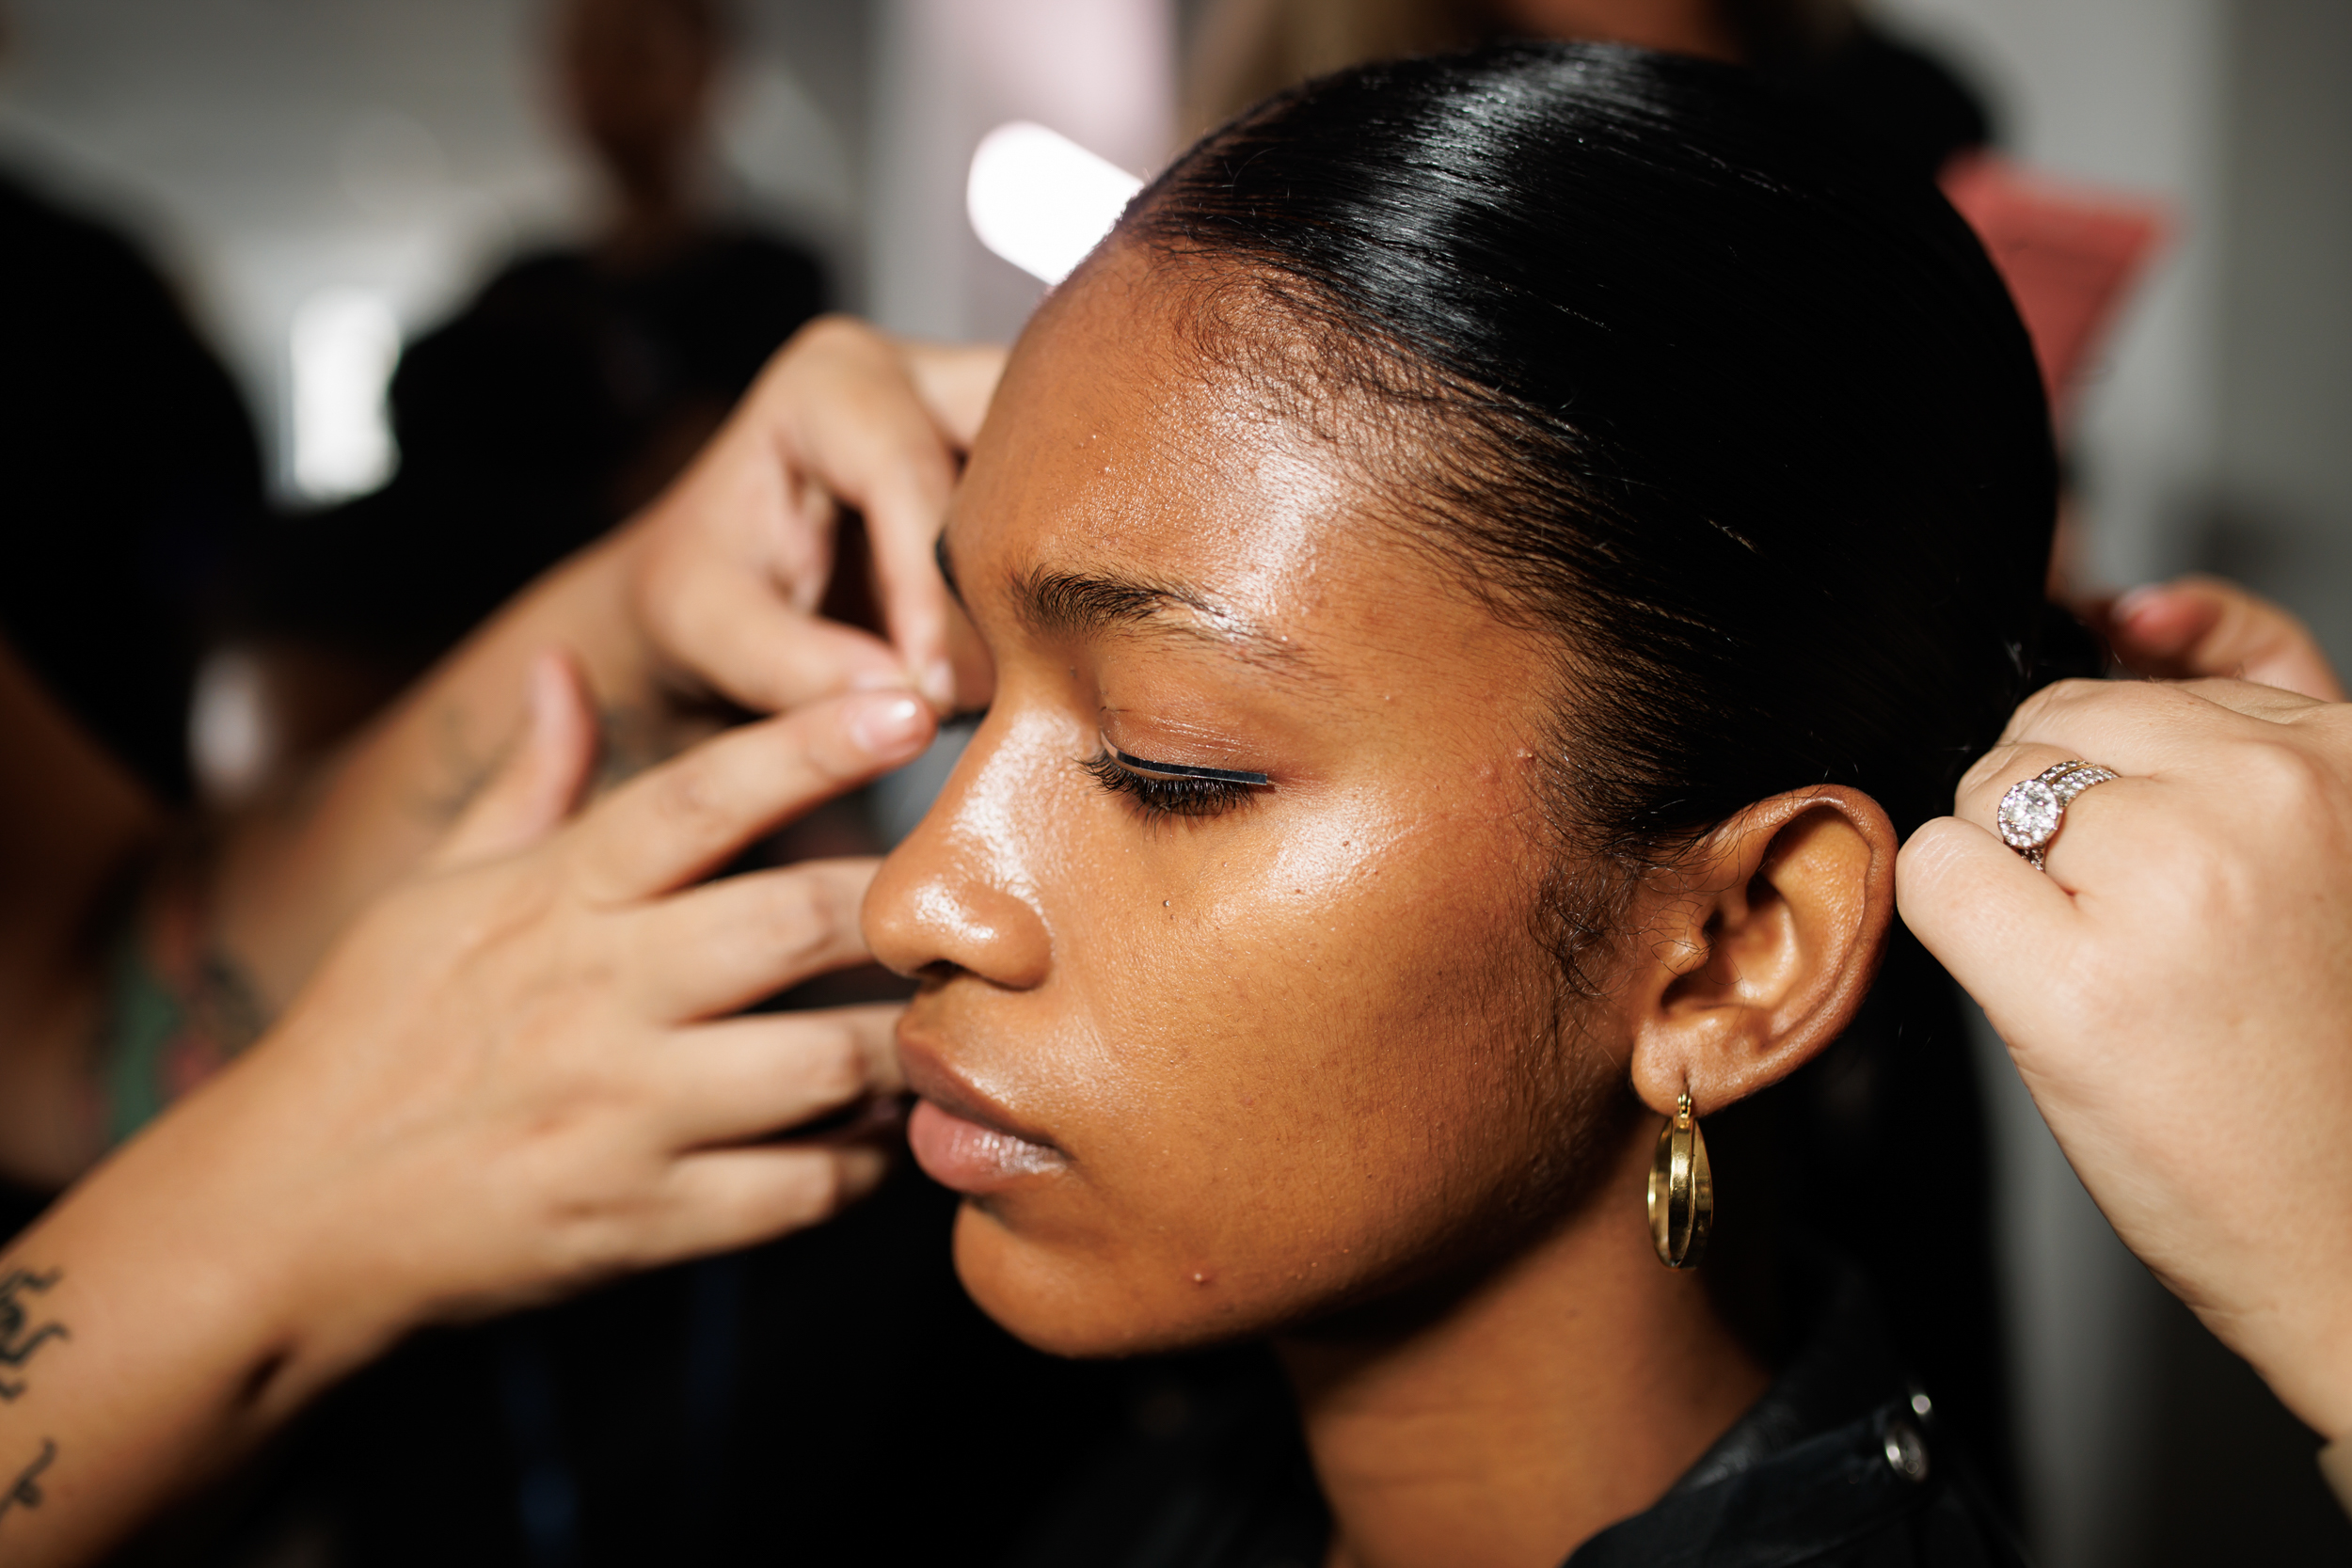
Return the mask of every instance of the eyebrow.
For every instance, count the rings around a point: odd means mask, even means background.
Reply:
[[[1272,669],[1303,673],[1306,664],[1295,645],[1266,631],[1206,593],[1182,584],[1102,573],[1039,570],[1014,578],[1012,590],[1016,613],[1030,629],[1054,638],[1085,638],[1123,626],[1183,636],[1234,652]],[[967,610],[944,531],[934,546],[934,559],[950,594]],[[1192,612],[1187,615],[1169,615],[1171,606]]]
[[[1016,611],[1030,628],[1048,637],[1085,638],[1121,628],[1173,635],[1213,645],[1274,670],[1296,671],[1301,663],[1299,649],[1204,593],[1185,585],[1105,573],[1037,570],[1015,578],[1012,584]]]

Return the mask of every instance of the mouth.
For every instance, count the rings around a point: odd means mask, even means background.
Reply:
[[[900,1035],[899,1053],[909,1087],[920,1098],[907,1122],[907,1140],[917,1164],[931,1178],[951,1190],[970,1196],[992,1194],[1027,1180],[1065,1169],[1069,1157],[1035,1131],[1021,1128],[1014,1116],[946,1066],[928,1046]]]

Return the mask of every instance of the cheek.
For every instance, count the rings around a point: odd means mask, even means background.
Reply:
[[[1069,819],[1110,823],[1119,852],[1069,854],[1068,921],[1056,921],[1056,1035],[1068,1048],[1057,1076],[1071,1094],[1053,1131],[1079,1163],[1073,1188],[967,1216],[959,1254],[977,1294],[1049,1298],[1064,1329],[1075,1306],[1090,1300],[1115,1346],[1046,1335],[1060,1348],[1129,1348],[1265,1326],[1411,1265],[1484,1210],[1534,1158],[1543,1132],[1549,991],[1526,922],[1525,834],[1497,800],[1436,813],[1393,811],[1370,799],[1200,822],[1170,822],[1139,835],[1120,812],[1081,811]]]

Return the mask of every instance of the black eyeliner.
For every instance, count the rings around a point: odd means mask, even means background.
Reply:
[[[1264,773],[1147,761],[1128,753],[1105,741],[1105,748],[1116,760],[1126,767],[1147,773],[1157,773],[1176,777],[1200,779],[1244,785],[1263,786],[1270,784],[1270,776]]]

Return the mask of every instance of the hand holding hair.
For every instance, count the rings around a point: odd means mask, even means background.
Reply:
[[[871,863],[816,863],[697,883],[789,816],[916,753],[933,727],[925,706],[904,692],[848,696],[726,733],[628,784],[568,822],[595,751],[593,726],[569,664],[545,656],[534,665],[528,736],[418,874],[364,912],[268,1036],[105,1162],[0,1257],[0,1561],[48,1565],[90,1560],[171,1496],[249,1446],[324,1388],[425,1322],[471,1317],[557,1295],[614,1274],[755,1243],[826,1217],[880,1180],[884,1153],[855,1134],[779,1141],[792,1127],[898,1088],[890,1006],[736,1017],[745,1005],[865,955],[855,920]]]
[[[2343,1443],[2352,1433],[2352,1226],[2342,1201],[2352,1177],[2352,707],[2232,680],[2184,684],[2065,682],[2030,698],[1959,789],[1956,816],[1929,822],[1904,847],[1897,873],[1901,916],[1983,1007],[2079,1176],[2125,1243],[2308,1423],[2336,1444],[2330,1476],[2352,1507]],[[1994,835],[1995,814],[2006,791],[2051,766],[2080,757],[2120,773],[2067,804],[2040,873]]]

